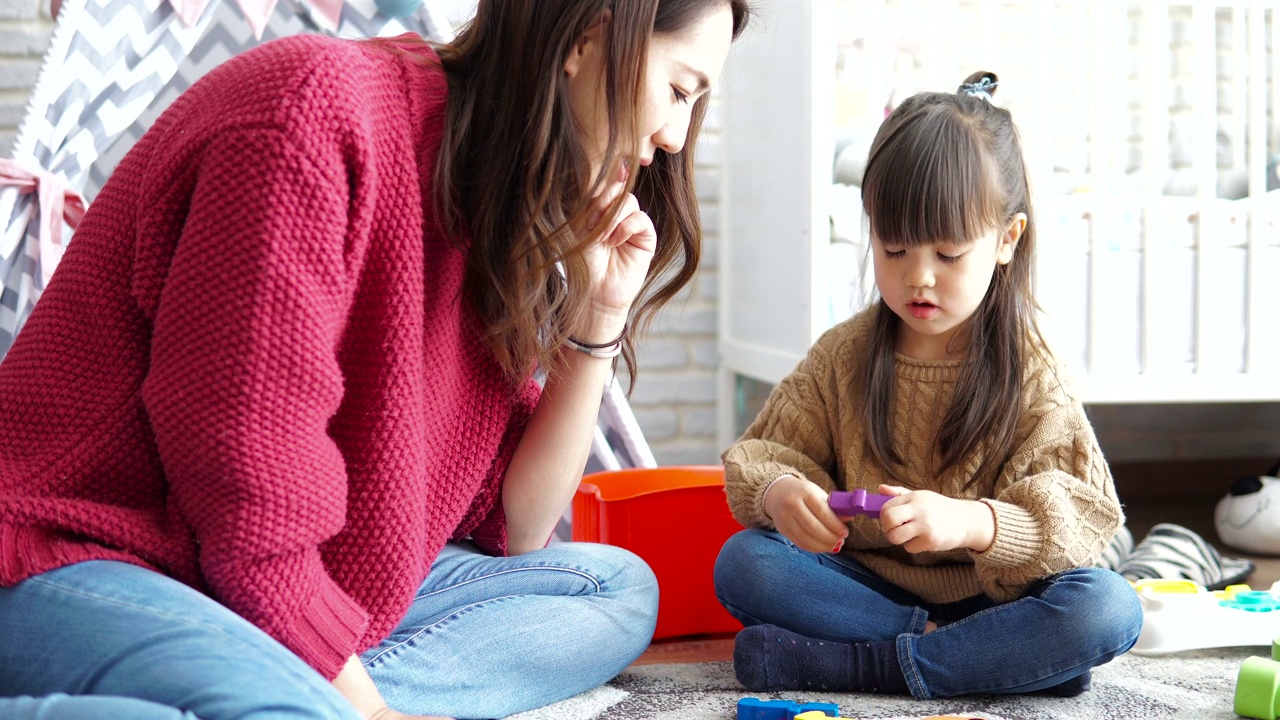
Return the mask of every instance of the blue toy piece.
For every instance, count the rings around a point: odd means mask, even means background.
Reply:
[[[792,720],[797,715],[804,712],[817,711],[833,716],[839,716],[838,704],[816,702],[810,703],[799,703],[787,700],[762,700],[752,697],[741,699],[738,703],[737,720]]]
[[[421,5],[422,0],[375,0],[375,4],[379,12],[392,18],[402,18],[407,17],[415,13]]]

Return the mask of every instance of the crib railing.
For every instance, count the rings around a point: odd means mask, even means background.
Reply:
[[[1075,99],[1087,111],[1070,116],[1068,134],[1086,154],[1066,170],[1087,183],[1063,193],[1039,192],[1046,256],[1066,253],[1086,256],[1080,277],[1087,278],[1083,323],[1058,323],[1062,341],[1074,342],[1087,398],[1093,402],[1280,400],[1280,322],[1276,322],[1276,279],[1280,277],[1280,192],[1268,192],[1268,161],[1275,153],[1276,97],[1275,4],[1245,4],[1149,2],[1133,4],[1094,2],[1035,6],[1037,34],[1066,25],[1081,42],[1076,67],[1084,82]],[[1038,108],[1037,158],[1047,157],[1057,114],[1043,101]],[[1061,283],[1054,261],[1042,262],[1040,281],[1045,289]],[[1052,64],[1051,43],[1038,43],[1040,63]],[[1076,313],[1069,305],[1048,310],[1065,319]]]
[[[865,23],[863,51],[899,58],[895,63],[866,62],[872,85],[896,100],[917,89],[944,89],[977,68],[995,71],[1002,81],[995,100],[1014,112],[1032,173],[1040,255],[1037,293],[1046,312],[1046,328],[1057,351],[1073,366],[1088,403],[1280,400],[1280,184],[1276,167],[1280,149],[1280,2],[1236,2],[977,0],[945,4],[921,0],[846,0],[845,6]],[[890,47],[875,38],[899,38]]]

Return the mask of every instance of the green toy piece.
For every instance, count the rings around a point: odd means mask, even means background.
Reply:
[[[1259,720],[1277,720],[1280,716],[1280,663],[1275,660],[1256,656],[1246,659],[1239,670],[1233,704],[1234,712],[1238,715]],[[1273,655],[1279,651],[1273,641],[1272,651]]]

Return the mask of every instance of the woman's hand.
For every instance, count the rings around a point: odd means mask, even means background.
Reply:
[[[575,332],[574,337],[584,342],[609,342],[621,334],[631,306],[644,282],[657,245],[657,233],[651,218],[641,210],[635,195],[627,193],[617,211],[609,215],[609,207],[625,189],[625,182],[620,179],[607,185],[592,202],[592,212],[584,232],[595,239],[583,253],[590,275],[590,317],[587,326]]]
[[[578,486],[587,461],[600,410],[602,392],[613,376],[613,363],[578,352],[562,352],[562,361],[549,377],[506,471],[502,486],[502,500],[506,521],[508,553],[515,555],[544,547]],[[585,314],[577,326],[566,328],[572,338],[582,343],[605,344],[617,340],[625,328],[632,303],[644,283],[658,241],[652,220],[640,210],[636,198],[628,193],[617,211],[609,213],[610,203],[626,190],[623,173],[592,201],[593,216],[584,219],[584,228],[575,228],[580,238],[590,238],[582,254],[588,273],[589,288],[572,288],[573,293],[587,292]]]
[[[793,476],[784,476],[772,484],[764,499],[764,511],[772,519],[777,530],[798,547],[810,552],[838,552],[848,534],[848,529],[830,508],[827,502],[828,494],[812,482]]]
[[[437,716],[420,716],[404,714],[389,708],[386,704],[376,686],[357,656],[353,655],[347,660],[339,674],[332,682],[336,689],[368,720],[453,720]]]
[[[889,542],[901,546],[909,552],[943,551],[964,548],[982,552],[989,548],[994,539],[995,526],[993,513],[987,505],[978,501],[955,499],[927,490],[910,490],[899,486],[879,485],[878,493],[893,496],[880,510],[880,523]]]

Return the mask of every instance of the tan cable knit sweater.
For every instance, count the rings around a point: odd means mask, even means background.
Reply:
[[[936,437],[960,371],[959,361],[923,361],[897,356],[893,426],[895,447],[904,460],[903,483],[893,482],[866,448],[861,420],[863,397],[855,382],[861,374],[862,346],[870,332],[873,307],[830,330],[817,341],[801,364],[774,389],[756,420],[723,456],[729,507],[744,527],[773,528],[762,508],[763,493],[771,480],[788,473],[811,480],[827,491],[863,488],[874,491],[881,482],[934,491],[952,497],[980,500],[993,508],[996,526],[994,543],[983,553],[961,550],[913,555],[887,541],[877,519],[854,517],[843,551],[885,579],[930,602],[945,603],[984,593],[1001,602],[1018,598],[1034,581],[1071,568],[1092,566],[1124,519],[1111,475],[1081,404],[1065,384],[1063,369],[1031,354],[1025,377],[1025,399],[1013,455],[997,475],[961,489],[980,464],[981,456],[973,453],[938,477],[930,468],[937,462]]]

